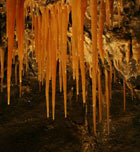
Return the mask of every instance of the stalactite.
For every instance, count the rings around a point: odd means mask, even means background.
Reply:
[[[99,107],[99,122],[103,121],[102,120],[102,90],[101,77],[101,71],[99,68],[98,73],[98,93]]]
[[[62,49],[63,47],[62,52],[62,66],[63,78],[63,82],[64,98],[64,103],[65,119],[67,116],[67,75],[66,66],[67,50],[67,32],[69,17],[68,19],[69,14],[69,10],[67,6],[62,6],[62,41],[63,45]]]
[[[22,83],[22,78],[23,62],[23,48],[24,32],[24,0],[17,0],[17,13],[16,18],[17,22],[16,23],[17,29],[18,45],[18,50],[19,54],[18,52],[19,60],[19,75],[20,91],[20,96],[21,98]]]
[[[99,25],[98,36],[98,46],[101,59],[103,64],[104,64],[104,57],[103,42],[103,37],[102,39],[103,31],[105,16],[105,7],[104,0],[101,0],[100,9]]]
[[[111,15],[110,4],[110,0],[106,0],[106,20],[109,27],[110,29],[111,25]]]
[[[43,85],[44,80],[45,72],[44,74],[45,59],[46,45],[46,33],[47,35],[45,28],[46,28],[45,21],[46,20],[45,7],[43,7],[41,8],[42,14],[42,25],[41,30],[42,28],[41,34],[42,32],[42,39],[41,37],[42,41],[42,45],[41,58],[41,81]]]
[[[10,89],[11,73],[12,58],[14,43],[14,35],[15,27],[16,11],[16,0],[10,1],[12,0],[7,0],[6,4],[7,14],[7,28],[8,44],[8,56],[7,71],[7,85],[8,101],[8,106],[10,103]]]
[[[69,15],[71,8],[69,5],[64,4],[64,0],[53,5],[48,5],[47,7],[41,6],[38,7],[40,13],[36,14],[37,16],[33,12],[33,1],[26,1],[27,3],[24,7],[24,0],[12,0],[14,1],[7,0],[6,6],[7,12],[7,25],[8,47],[7,81],[8,103],[10,105],[10,90],[11,68],[13,53],[14,36],[15,20],[16,20],[16,31],[18,43],[19,70],[20,96],[21,96],[22,75],[23,67],[23,62],[24,20],[24,11],[27,15],[29,8],[31,12],[32,24],[32,31],[35,35],[35,50],[36,60],[38,64],[38,71],[39,89],[41,92],[41,81],[43,85],[44,79],[46,79],[46,96],[47,118],[49,118],[49,85],[50,79],[52,84],[52,115],[53,121],[55,118],[55,105],[56,83],[56,79],[57,61],[59,61],[59,77],[60,93],[63,87],[64,99],[64,107],[65,119],[67,116],[67,59],[68,58],[67,51],[67,43],[69,43],[67,36],[68,25],[69,19]],[[104,62],[103,37],[102,39],[105,17],[110,28],[113,23],[113,4],[114,0],[101,0],[100,6],[99,21],[99,29],[97,34],[97,0],[90,0],[91,25],[92,43],[92,49],[93,53],[92,60],[92,67],[91,71],[92,75],[92,89],[93,121],[93,131],[96,136],[96,90],[97,84],[96,79],[98,75],[98,87],[99,109],[99,120],[101,123],[102,117],[102,96],[101,73],[101,69],[97,73],[98,65],[98,58],[97,45],[98,43],[99,52],[103,65]],[[79,69],[81,73],[82,85],[82,89],[83,103],[87,102],[86,101],[85,80],[85,72],[84,49],[84,32],[83,28],[84,24],[84,15],[86,10],[87,4],[87,0],[72,0],[72,50],[70,43],[69,45],[70,57],[72,54],[72,61],[73,79],[76,79],[76,90],[77,96],[79,93]],[[107,115],[107,129],[109,134],[110,130],[109,115],[109,99],[111,98],[112,82],[112,74],[113,70],[111,61],[107,53],[107,59],[110,66],[110,73],[105,69],[105,87],[106,93]],[[1,87],[2,89],[3,81],[4,57],[1,55]],[[122,0],[118,0],[118,23],[120,28],[120,13]],[[26,72],[28,67],[28,57],[27,44],[25,49],[26,65]],[[15,61],[15,82],[17,85],[17,68],[18,62]],[[125,87],[125,81],[123,81],[124,97],[124,111],[126,106]],[[114,69],[114,82],[116,82],[116,73]],[[133,87],[131,90],[132,98],[133,100]],[[98,34],[98,40],[96,39]],[[127,61],[128,63],[128,56]]]
[[[39,92],[41,92],[41,57],[42,47],[42,43],[41,39],[42,33],[41,29],[42,25],[42,16],[40,16],[42,15],[38,16],[38,29],[39,27],[38,31],[39,29],[38,34],[38,74],[39,88]]]
[[[77,78],[76,77],[76,62],[77,48],[78,50],[77,45],[77,29],[76,31],[77,27],[77,12],[76,14],[77,10],[77,2],[79,1],[72,0],[72,56],[73,62],[72,60],[73,75],[73,79]]]
[[[105,68],[105,85],[106,97],[107,111],[107,130],[109,135],[110,131],[110,127],[109,116],[109,105],[110,107],[109,102],[109,79],[108,72]]]
[[[55,117],[55,98],[56,82],[56,68],[57,64],[56,60],[57,44],[56,34],[57,32],[57,24],[55,18],[57,17],[54,15],[58,15],[56,14],[56,10],[54,6],[51,6],[51,34],[52,40],[51,44],[52,54],[52,64],[51,62],[52,66],[51,64],[52,76],[52,117],[54,121]]]
[[[51,50],[49,49],[51,49],[50,46],[51,37],[49,28],[50,24],[49,25],[50,21],[50,16],[48,8],[46,8],[46,33],[47,35],[46,48],[47,46],[46,51],[46,57],[47,55],[46,61],[47,59],[46,64],[46,100],[47,114],[47,118],[49,118],[49,72],[50,70],[49,71],[50,65],[49,66],[50,62],[49,54]]]
[[[97,66],[98,62],[97,64],[97,0],[90,0],[90,4],[91,16],[91,26],[92,40],[92,44],[93,56],[93,60],[92,58],[93,62],[92,77],[92,94],[93,98],[92,96],[93,110],[93,116],[94,132],[95,136],[96,134],[96,80]]]
[[[61,3],[58,3],[58,19],[59,17],[58,24],[58,46],[59,60],[59,82],[60,92],[62,92],[63,83],[62,78],[63,80],[62,73],[62,11],[61,7],[62,7]]]
[[[123,80],[123,91],[124,103],[124,112],[126,109],[126,89],[125,80]]]

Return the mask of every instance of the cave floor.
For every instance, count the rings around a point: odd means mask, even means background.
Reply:
[[[63,94],[57,90],[56,99],[56,117],[53,122],[51,118],[47,120],[46,115],[45,94],[45,90],[43,86],[41,92],[38,91],[38,83],[35,79],[23,78],[23,93],[22,98],[19,98],[18,93],[18,86],[13,86],[11,90],[11,105],[8,106],[6,103],[6,93],[1,93],[0,98],[0,152],[93,152],[91,151],[98,152],[140,152],[140,101],[135,97],[133,102],[131,99],[130,93],[127,89],[127,103],[126,112],[123,111],[123,91],[121,85],[117,84],[113,85],[113,89],[112,96],[110,112],[110,135],[107,135],[106,130],[106,121],[104,121],[100,124],[97,116],[97,135],[95,138],[92,134],[92,118],[91,108],[89,108],[88,113],[88,126],[85,125],[85,120],[84,109],[81,100],[80,96],[77,102],[75,95],[68,104],[68,118],[64,119],[63,100]],[[90,95],[87,100],[91,100]],[[6,87],[3,91],[6,92]],[[51,110],[50,111],[50,118],[51,116]],[[49,108],[51,109],[51,103]],[[51,102],[51,96],[50,99]]]

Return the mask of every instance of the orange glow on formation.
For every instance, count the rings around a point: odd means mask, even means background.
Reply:
[[[28,68],[28,44],[24,44],[24,21],[30,8],[31,13],[32,25],[32,33],[34,33],[35,41],[35,49],[36,61],[38,65],[38,73],[39,89],[41,92],[41,86],[45,80],[46,89],[45,92],[46,97],[47,117],[48,119],[50,117],[49,106],[49,83],[51,80],[52,90],[52,115],[53,121],[55,118],[55,102],[56,86],[57,62],[59,65],[59,78],[60,92],[63,91],[64,95],[64,113],[65,119],[67,116],[67,60],[69,55],[72,63],[73,79],[76,80],[76,94],[79,95],[79,71],[81,74],[83,103],[86,103],[86,94],[85,85],[86,81],[85,74],[84,43],[84,17],[87,6],[87,0],[71,0],[71,6],[62,2],[58,2],[54,4],[50,4],[46,6],[39,6],[32,0],[6,0],[7,20],[7,27],[8,47],[7,80],[8,106],[10,103],[10,92],[11,74],[12,59],[15,60],[14,45],[14,40],[15,26],[16,28],[16,39],[18,43],[19,76],[20,98],[22,94],[22,84],[23,64],[23,60],[24,54],[26,61],[26,71]],[[98,65],[98,49],[102,63],[104,64],[103,38],[102,38],[105,21],[106,21],[109,27],[113,26],[113,4],[114,0],[101,0],[99,9],[99,29],[97,30],[98,21],[97,14],[97,0],[90,0],[91,28],[92,41],[92,45],[91,50],[93,51],[92,62],[92,95],[93,117],[93,131],[96,136],[96,89],[98,86],[99,110],[99,120],[101,123],[102,117],[102,97],[101,70]],[[112,64],[109,58],[108,54],[106,54],[107,60],[108,58],[110,69],[110,73],[105,69],[105,89],[106,93],[107,115],[107,123],[108,135],[110,131],[109,124],[109,100],[111,99],[112,81],[112,72],[113,74]],[[69,17],[70,11],[72,14],[72,45],[68,39],[67,33],[68,31]],[[2,91],[4,72],[4,54],[1,54],[1,91]],[[120,28],[120,13],[122,4],[121,0],[118,0],[118,25]],[[15,82],[17,85],[17,66],[18,62],[15,61]],[[124,80],[124,111],[125,109],[125,84]],[[39,13],[34,13],[33,10],[35,6]],[[116,81],[116,74],[114,71],[114,81]],[[69,48],[70,54],[67,53]],[[131,89],[132,95],[133,97],[133,93]],[[69,46],[67,48],[67,43]]]

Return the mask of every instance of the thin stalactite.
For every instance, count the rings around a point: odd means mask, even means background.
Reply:
[[[97,0],[90,0],[90,5],[91,21],[91,26],[92,40],[92,44],[93,56],[92,61],[93,59],[92,63],[93,67],[92,68],[92,96],[93,112],[93,125],[94,125],[93,129],[95,136],[96,134],[96,81],[97,67],[97,63],[98,65],[97,60]]]
[[[7,63],[8,61],[7,66],[7,85],[8,101],[8,106],[10,103],[10,88],[11,78],[11,74],[12,58],[13,54],[14,42],[14,36],[15,28],[16,12],[16,0],[10,1],[12,0],[7,0],[6,4],[7,14],[7,28],[8,44],[8,58]]]

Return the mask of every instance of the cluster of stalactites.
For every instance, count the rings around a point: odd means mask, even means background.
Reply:
[[[41,85],[45,79],[46,81],[46,99],[47,113],[47,117],[49,117],[49,82],[51,79],[52,89],[52,117],[54,120],[55,116],[55,100],[56,80],[56,76],[57,60],[59,64],[59,78],[60,90],[61,92],[63,87],[64,97],[64,107],[65,117],[67,117],[67,71],[66,67],[67,61],[67,32],[69,19],[69,15],[71,7],[67,5],[60,3],[56,3],[55,5],[51,5],[51,4],[45,7],[44,6],[40,6],[41,15],[35,16],[34,19],[35,39],[35,48],[36,60],[38,64],[38,73],[39,87],[41,90]]]
[[[95,135],[96,133],[96,89],[98,86],[99,110],[99,121],[103,120],[102,119],[102,97],[101,78],[101,70],[99,66],[98,65],[98,55],[99,53],[102,62],[104,65],[104,57],[105,55],[108,60],[106,61],[109,61],[109,67],[110,67],[109,71],[105,70],[105,90],[107,113],[107,125],[108,135],[110,131],[109,122],[109,104],[110,100],[112,97],[112,74],[113,72],[112,63],[107,52],[106,55],[107,49],[104,53],[103,47],[103,38],[102,38],[105,20],[110,29],[112,26],[113,28],[113,8],[114,0],[100,0],[99,15],[99,24],[98,25],[97,9],[97,0],[90,0],[90,6],[91,21],[91,25],[92,45],[93,54],[92,61],[92,92],[93,120],[93,130]],[[120,27],[120,15],[122,4],[122,0],[118,0],[118,27]],[[124,96],[124,110],[125,108],[125,98]],[[98,26],[99,27],[97,31],[97,24]],[[124,93],[125,91],[125,86],[124,88]],[[98,78],[98,79],[96,78],[97,76]]]
[[[69,44],[69,50],[72,61],[73,79],[77,80],[76,81],[76,90],[77,96],[79,93],[79,68],[81,73],[83,103],[87,102],[86,101],[85,84],[85,71],[84,48],[84,44],[83,46],[84,38],[83,30],[84,24],[84,15],[86,10],[87,4],[87,0],[72,0],[71,6],[64,4],[64,2],[59,2],[52,5],[42,6],[37,6],[40,10],[38,15],[34,15],[33,11],[34,5],[34,1],[26,0],[24,4],[24,0],[7,0],[7,25],[8,47],[8,67],[7,78],[8,100],[8,104],[10,104],[10,90],[11,68],[12,60],[14,56],[13,49],[14,43],[14,39],[15,23],[16,21],[16,36],[18,43],[19,72],[20,92],[21,96],[21,90],[23,65],[23,52],[24,30],[24,13],[27,14],[28,12],[28,8],[30,8],[32,20],[32,32],[34,32],[35,38],[35,48],[36,60],[38,64],[38,72],[39,88],[41,91],[41,86],[46,79],[46,96],[47,118],[49,117],[49,89],[50,81],[51,79],[52,91],[52,118],[55,119],[55,104],[56,82],[56,73],[57,63],[59,63],[59,79],[60,91],[64,90],[63,91],[64,95],[64,109],[65,117],[67,117],[67,71],[66,67],[68,55],[67,52],[67,45],[68,41],[67,34],[69,20],[69,16],[70,10],[72,13],[72,48]],[[111,98],[112,75],[113,71],[112,67],[112,63],[109,59],[108,54],[105,54],[103,48],[103,38],[102,38],[105,20],[109,27],[113,26],[113,4],[114,0],[100,0],[99,23],[99,27],[97,31],[98,22],[97,11],[97,0],[90,0],[91,25],[92,43],[93,56],[92,57],[92,92],[93,100],[92,98],[94,132],[96,135],[96,88],[98,88],[99,106],[99,121],[103,120],[102,119],[102,97],[101,74],[101,70],[98,64],[98,50],[102,62],[104,65],[104,55],[108,58],[110,69],[109,71],[105,70],[105,82],[107,113],[107,122],[108,134],[109,132],[109,101]],[[120,11],[122,1],[118,0],[118,23],[120,28]],[[26,60],[26,68],[28,63],[27,56],[27,44],[25,48]],[[17,64],[15,64],[15,75],[17,75]],[[125,97],[124,99],[124,108],[125,106]],[[125,90],[125,84],[123,89]],[[17,77],[16,80],[17,83]]]
[[[23,54],[23,49],[24,31],[24,0],[16,0],[10,1],[12,0],[7,0],[6,2],[7,20],[7,28],[8,46],[8,55],[7,72],[7,84],[8,100],[8,104],[10,104],[10,90],[11,76],[11,72],[12,58],[13,60],[15,56],[14,51],[14,42],[15,26],[15,22],[16,24],[16,35],[18,43],[18,48],[19,66],[19,72],[20,90],[20,96],[21,94],[21,88],[22,78],[22,74],[23,66],[22,68]]]

